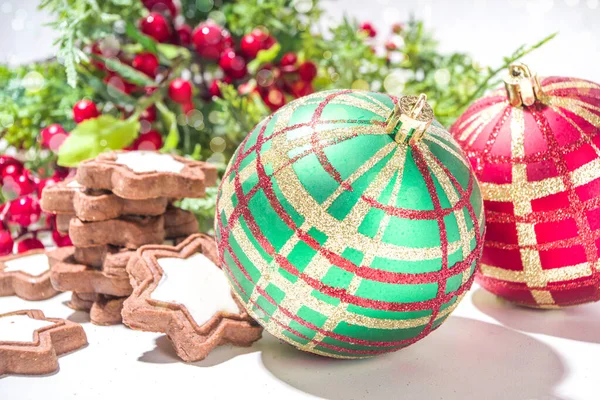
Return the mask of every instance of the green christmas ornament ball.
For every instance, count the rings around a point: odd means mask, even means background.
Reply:
[[[441,325],[470,287],[481,254],[484,225],[480,190],[469,163],[453,138],[433,117],[433,112],[423,97],[405,96],[398,98],[385,94],[351,90],[321,92],[293,101],[259,123],[237,149],[229,164],[218,192],[215,227],[221,265],[237,298],[251,315],[270,333],[302,350],[336,358],[361,358],[399,350],[419,340]]]

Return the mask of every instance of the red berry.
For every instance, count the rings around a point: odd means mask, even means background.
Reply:
[[[185,24],[180,25],[176,30],[179,41],[179,44],[185,46],[189,46],[192,42],[192,29],[189,25]]]
[[[228,30],[223,28],[222,32],[224,49],[229,48],[233,48],[235,47],[235,43],[229,31]]]
[[[33,193],[36,189],[36,183],[30,178],[29,174],[23,173],[14,179],[14,184],[13,190],[20,196],[24,196]]]
[[[55,169],[54,173],[52,177],[58,181],[61,181],[68,177],[71,170],[69,168],[65,167],[56,166]]]
[[[309,61],[304,61],[298,68],[298,73],[301,79],[306,82],[311,82],[317,75],[317,68],[315,64],[313,62]]]
[[[22,163],[13,157],[6,155],[0,155],[0,175],[4,170],[4,169],[10,165],[20,166],[18,167],[22,168]]]
[[[246,75],[247,71],[246,62],[241,56],[237,55],[233,49],[227,49],[222,54],[219,61],[219,65],[227,75],[234,79],[238,79],[242,78]]]
[[[92,54],[103,56],[103,52],[100,48],[99,42],[96,42],[92,45],[91,50]],[[93,59],[91,63],[101,70],[105,72],[106,68],[103,62],[98,60]]]
[[[169,97],[175,102],[180,104],[189,103],[192,97],[192,87],[190,82],[182,78],[176,78],[169,84]]]
[[[284,94],[280,89],[276,87],[272,87],[262,95],[263,100],[268,107],[273,111],[275,111],[285,105],[285,98]]]
[[[404,24],[400,23],[396,23],[392,25],[392,32],[396,34],[400,34],[404,29]]]
[[[280,65],[283,67],[284,66],[292,66],[296,64],[297,60],[297,56],[294,52],[290,52],[283,55],[280,61]]]
[[[222,95],[219,85],[220,82],[222,82],[218,79],[214,79],[216,80],[213,80],[209,88],[209,92],[212,98],[213,97],[221,97]]]
[[[207,21],[199,24],[193,33],[192,39],[194,43],[197,52],[201,57],[212,60],[218,60],[221,53],[225,47],[225,40],[224,31],[222,27],[211,21]]]
[[[41,209],[37,199],[36,199],[31,196],[22,196],[12,201],[9,206],[8,211],[8,220],[10,223],[17,224],[23,227],[26,227],[33,223],[37,222],[39,220],[41,213]]]
[[[14,242],[11,235],[10,231],[4,230],[0,230],[0,256],[11,254],[13,250]]]
[[[44,189],[46,187],[52,186],[59,182],[59,179],[54,177],[49,177],[51,178],[42,179],[37,185],[37,189],[38,197],[42,198],[41,197]]]
[[[360,29],[361,30],[367,33],[369,37],[375,37],[377,33],[377,32],[370,22],[363,22],[365,23],[361,24]]]
[[[133,68],[134,68],[147,75],[153,78],[156,77],[157,72],[159,67],[159,62],[158,58],[154,54],[147,52],[136,55],[133,60],[132,64]]]
[[[290,90],[292,94],[295,98],[299,98],[313,93],[314,91],[314,87],[313,89],[312,83],[303,81],[302,80],[298,80],[292,84]]]
[[[243,36],[240,43],[240,49],[244,56],[250,59],[254,59],[259,51],[262,49],[262,44],[260,40],[255,36],[251,34],[246,34],[248,35]]]
[[[270,35],[266,32],[258,28],[255,28],[251,33],[261,44],[261,49],[268,49],[273,45],[277,42],[276,41],[275,38]]]
[[[157,112],[155,107],[154,106],[150,106],[145,110],[141,113],[139,119],[142,120],[146,120],[146,121],[151,123],[156,121],[157,116]]]
[[[17,243],[17,253],[23,253],[31,250],[38,249],[43,249],[45,248],[43,244],[39,239],[35,238],[28,238],[22,240]]]
[[[44,128],[41,132],[41,143],[43,147],[49,149],[53,151],[57,151],[67,137],[68,135],[60,124],[52,124]]]
[[[52,237],[57,247],[61,247],[72,246],[72,242],[68,234],[62,234],[55,229],[52,232]]]
[[[21,165],[17,164],[13,164],[6,166],[2,171],[2,180],[13,180],[17,178],[21,173],[23,171],[23,167]]]
[[[393,51],[397,49],[397,48],[396,44],[392,41],[387,41],[385,44],[385,46],[386,50],[391,51]]]
[[[143,33],[153,38],[159,42],[166,42],[170,39],[171,35],[171,31],[168,23],[164,16],[159,13],[155,12],[151,12],[150,14],[140,20],[140,28]]]
[[[139,135],[136,139],[132,145],[134,150],[158,150],[162,147],[163,143],[162,137],[160,133],[154,130],[151,130],[147,132]]]
[[[142,0],[142,3],[148,10],[159,13],[169,13],[172,18],[178,15],[178,11],[176,6],[172,0]]]
[[[136,85],[124,80],[123,78],[118,75],[114,73],[110,73],[105,77],[103,81],[112,88],[120,91],[126,94],[132,93],[137,87]]]
[[[75,122],[79,123],[86,120],[98,117],[99,113],[96,106],[92,101],[85,99],[79,101],[74,105],[73,110],[73,117]]]

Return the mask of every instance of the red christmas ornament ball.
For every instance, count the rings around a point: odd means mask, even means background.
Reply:
[[[484,200],[487,230],[481,268],[476,279],[485,289],[509,301],[536,308],[551,308],[574,305],[600,300],[600,149],[600,85],[580,79],[560,77],[537,78],[531,74],[526,66],[521,64],[511,67],[506,87],[476,101],[458,120],[450,130],[462,146],[471,162],[480,181]]]

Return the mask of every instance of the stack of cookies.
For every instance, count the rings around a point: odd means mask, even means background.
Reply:
[[[193,214],[172,205],[173,200],[188,197],[204,197],[205,187],[217,184],[217,169],[209,164],[172,155],[145,151],[103,153],[94,159],[81,163],[78,169],[76,178],[45,189],[40,202],[44,211],[57,214],[57,229],[68,231],[74,246],[59,248],[48,253],[51,271],[51,283],[56,290],[73,292],[70,305],[73,309],[90,311],[91,322],[101,325],[120,323],[123,301],[133,292],[126,269],[129,259],[139,247],[150,244],[177,243],[189,235],[198,232],[198,224]]]

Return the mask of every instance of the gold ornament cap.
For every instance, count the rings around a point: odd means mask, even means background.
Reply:
[[[508,73],[504,80],[508,98],[511,105],[516,107],[521,106],[532,106],[536,101],[542,97],[542,91],[537,74],[532,73],[527,65],[520,63],[514,63],[509,66]]]
[[[434,118],[434,114],[432,108],[427,102],[427,97],[424,93],[417,96],[404,96],[400,98],[386,122],[386,129],[387,133],[395,135],[394,139],[397,143],[410,144],[421,141]]]

